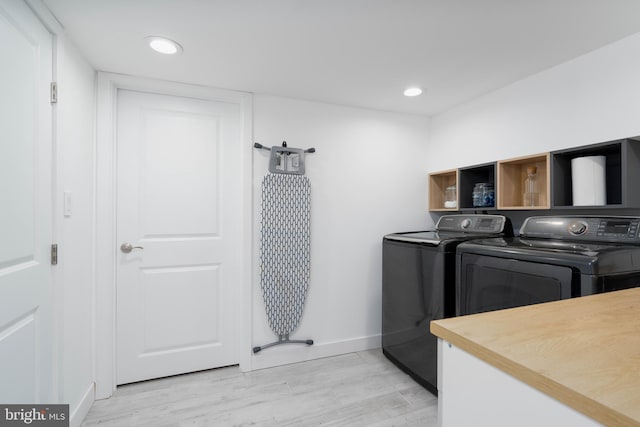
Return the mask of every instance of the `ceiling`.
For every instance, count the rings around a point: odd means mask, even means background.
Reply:
[[[640,31],[640,1],[636,0],[43,0],[65,29],[68,36],[97,70],[129,74],[202,85],[404,113],[433,115],[486,93]],[[150,50],[143,39],[150,35],[166,36],[180,43],[185,51],[177,56],[160,55]],[[414,84],[423,88],[424,94],[415,98],[403,97],[403,89]]]

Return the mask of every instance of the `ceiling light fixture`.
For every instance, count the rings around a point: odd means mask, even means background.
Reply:
[[[182,47],[176,42],[172,40],[163,37],[155,36],[149,36],[145,38],[148,42],[150,47],[157,52],[170,55],[180,53],[183,51]]]
[[[408,88],[404,91],[404,95],[408,97],[414,97],[419,95],[422,94],[422,89],[421,89],[417,87],[410,87],[412,88]]]

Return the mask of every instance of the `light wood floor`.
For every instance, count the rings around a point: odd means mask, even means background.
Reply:
[[[83,426],[245,426],[435,426],[437,419],[437,399],[387,360],[378,349],[245,373],[241,373],[237,367],[230,367],[133,384],[119,387],[110,399],[95,402],[84,422]]]

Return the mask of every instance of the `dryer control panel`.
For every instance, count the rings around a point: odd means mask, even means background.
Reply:
[[[581,217],[565,216],[563,217],[531,217],[526,219],[520,230],[520,235],[524,237],[531,237],[555,239],[631,243],[640,244],[640,236],[638,235],[640,227],[640,217],[591,217],[587,216]]]

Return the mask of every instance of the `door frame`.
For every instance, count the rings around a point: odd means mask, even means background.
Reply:
[[[116,389],[116,357],[115,353],[116,323],[116,228],[116,145],[117,91],[121,89],[234,103],[240,106],[242,192],[241,197],[242,212],[241,249],[241,281],[239,295],[240,336],[239,341],[239,362],[241,371],[249,370],[251,361],[251,318],[252,236],[252,131],[252,94],[248,93],[110,73],[98,72],[97,87],[97,112],[95,169],[96,177],[95,200],[96,223],[95,232],[95,319],[94,330],[96,399],[109,398]]]

